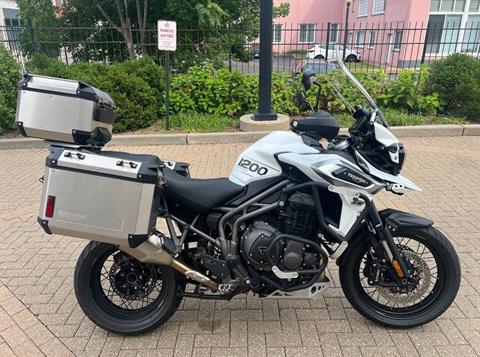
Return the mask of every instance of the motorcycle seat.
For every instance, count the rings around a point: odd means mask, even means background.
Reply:
[[[232,182],[227,178],[203,179],[196,179],[182,176],[170,170],[164,170],[164,174],[166,183],[165,193],[169,200],[177,204],[186,206],[200,213],[209,211],[212,208],[218,206],[239,194],[243,191],[243,187]]]

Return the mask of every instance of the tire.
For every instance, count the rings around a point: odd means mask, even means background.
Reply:
[[[375,292],[370,298],[361,282],[364,278],[360,278],[361,263],[370,247],[367,239],[358,238],[342,258],[342,264],[339,271],[341,284],[344,294],[352,306],[366,318],[381,325],[394,328],[411,328],[428,323],[444,313],[454,300],[459,289],[461,277],[461,271],[458,257],[452,245],[442,233],[433,227],[400,229],[395,233],[394,238],[398,240],[407,238],[417,242],[427,247],[433,257],[428,259],[436,264],[436,275],[432,290],[418,304],[414,301],[412,306],[399,308],[386,306],[374,301]],[[367,289],[378,289],[368,284]],[[417,247],[417,256],[419,250]]]
[[[317,60],[322,60],[326,58],[322,55],[318,55],[313,58]]]
[[[161,288],[157,289],[158,295],[148,306],[137,309],[128,309],[119,307],[112,302],[103,289],[101,278],[105,261],[113,254],[120,251],[115,246],[103,243],[92,241],[84,249],[77,262],[74,275],[74,289],[79,304],[83,311],[90,320],[103,329],[122,335],[137,335],[153,330],[168,320],[177,309],[182,300],[181,292],[185,289],[185,280],[183,276],[168,267],[143,264],[131,257],[127,257],[137,264],[154,269],[155,274],[161,277]]]
[[[356,56],[352,54],[351,54],[347,56],[345,60],[345,61],[350,63],[353,62],[358,62],[357,56]]]

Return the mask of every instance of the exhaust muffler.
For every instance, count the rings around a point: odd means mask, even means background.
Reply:
[[[168,266],[189,278],[215,291],[218,290],[218,284],[203,274],[191,268],[187,265],[174,258],[166,251],[162,247],[162,238],[155,235],[152,235],[149,239],[136,248],[132,248],[128,246],[120,246],[121,250],[142,262]]]

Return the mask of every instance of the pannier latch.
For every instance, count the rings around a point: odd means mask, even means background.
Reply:
[[[75,153],[77,154],[74,154],[78,159],[83,160],[85,157],[85,155],[80,153]],[[72,156],[72,152],[66,152],[64,156],[65,157],[71,158]]]
[[[137,168],[138,165],[136,163],[129,161],[131,162],[127,162],[130,167],[134,169]],[[117,166],[123,166],[125,162],[122,160],[121,160],[116,163]]]

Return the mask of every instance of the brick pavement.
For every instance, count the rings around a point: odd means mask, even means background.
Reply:
[[[441,318],[424,326],[409,330],[390,330],[375,325],[364,319],[349,306],[338,284],[338,273],[333,265],[331,271],[336,287],[318,301],[296,300],[261,300],[252,296],[236,298],[229,302],[186,299],[170,321],[152,333],[143,336],[126,338],[108,333],[93,325],[84,315],[76,302],[72,286],[73,271],[76,260],[87,241],[44,234],[36,222],[41,185],[37,180],[42,174],[46,149],[0,151],[0,356],[56,355],[99,356],[131,356],[135,355],[176,356],[304,356],[371,355],[376,354],[409,356],[424,355],[480,355],[480,269],[477,263],[480,259],[480,180],[480,137],[456,137],[452,138],[405,138],[408,157],[404,174],[424,189],[424,193],[409,193],[400,198],[383,192],[377,199],[378,206],[402,209],[432,218],[438,227],[449,236],[459,254],[463,271],[463,277],[459,295],[452,306]],[[235,158],[247,144],[143,147],[121,147],[117,150],[156,154],[163,158],[192,162],[191,170],[194,177],[211,177],[227,175]]]

